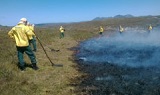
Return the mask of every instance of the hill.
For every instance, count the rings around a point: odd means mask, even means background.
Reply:
[[[97,27],[101,26],[106,27],[104,28],[110,27],[114,28],[119,26],[120,25],[121,25],[125,27],[145,27],[149,25],[149,24],[153,24],[151,25],[155,26],[159,25],[160,16],[143,16],[135,17],[131,15],[123,15],[125,16],[119,15],[117,15],[113,17],[101,17],[103,18],[97,17],[96,19],[98,20],[94,20],[76,23],[55,23],[41,24],[36,26],[47,27],[59,27],[61,25],[65,26],[67,29],[80,30],[93,30],[93,31],[98,28]]]
[[[117,15],[113,17],[97,17],[93,19],[93,21],[96,20],[103,20],[113,18],[130,18],[135,17],[135,16],[128,14],[126,15]]]
[[[135,16],[128,14],[126,15],[117,15],[113,17],[115,18],[131,18]]]
[[[49,26],[53,26],[57,27],[55,26],[65,25],[69,23],[42,23],[40,24],[34,24],[39,27],[40,27],[44,26],[43,27]]]

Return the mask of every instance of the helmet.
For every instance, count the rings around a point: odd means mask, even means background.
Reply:
[[[27,19],[25,18],[21,18],[20,21],[25,21],[26,23]]]
[[[23,24],[25,22],[21,21],[17,24]]]

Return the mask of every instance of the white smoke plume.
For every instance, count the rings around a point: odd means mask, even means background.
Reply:
[[[103,35],[102,37],[97,38],[93,38],[86,41],[80,44],[80,49],[78,54],[76,55],[81,59],[85,59],[84,61],[91,64],[94,63],[109,63],[116,64],[122,66],[139,67],[143,66],[141,67],[155,66],[160,65],[160,31],[154,30],[153,30],[149,33],[148,33],[144,30],[128,30],[121,34],[118,33],[113,36],[108,37],[108,36]]]

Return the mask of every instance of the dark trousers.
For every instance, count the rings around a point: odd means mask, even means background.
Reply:
[[[36,58],[33,52],[34,51],[32,51],[30,46],[22,47],[18,47],[17,45],[16,49],[17,47],[17,54],[19,62],[19,66],[24,67],[25,65],[24,57],[23,56],[24,52],[27,54],[30,59],[32,64],[36,64],[37,63]]]
[[[36,44],[36,40],[34,36],[33,39],[29,40],[30,47],[31,46],[33,46],[33,50],[36,51],[37,49]]]
[[[62,32],[61,31],[60,38],[64,38],[64,33]]]
[[[104,34],[102,33],[104,32],[99,32],[100,35]]]

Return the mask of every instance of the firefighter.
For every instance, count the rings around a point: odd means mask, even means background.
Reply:
[[[31,36],[32,34],[32,33],[28,27],[26,26],[27,20],[26,18],[21,18],[19,23],[11,29],[8,33],[8,34],[15,42],[17,50],[17,54],[19,63],[18,66],[22,72],[23,71],[26,69],[26,66],[23,55],[24,53],[25,52],[28,56],[29,57],[32,64],[32,66],[34,70],[38,70],[36,58],[32,50],[31,51],[31,47],[29,45],[28,36]]]
[[[32,25],[28,22],[27,25],[30,30],[31,30],[32,34],[32,35],[28,37],[29,39],[29,45],[32,46],[33,46],[33,51],[36,52],[37,51],[36,42],[36,36],[34,32],[34,26]]]
[[[101,25],[99,28],[99,34],[102,35],[104,31],[103,27]]]
[[[59,30],[60,32],[60,39],[63,38],[64,38],[64,32],[65,30],[61,25]]]
[[[148,33],[150,33],[152,29],[151,23],[148,27]]]
[[[120,34],[124,32],[124,29],[120,24],[119,29]]]

